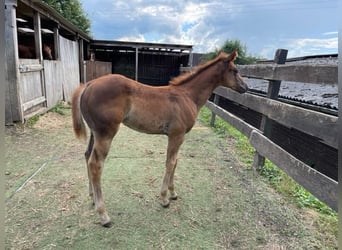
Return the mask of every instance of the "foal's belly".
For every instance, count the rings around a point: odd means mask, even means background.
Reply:
[[[146,112],[137,114],[138,113],[133,112],[129,112],[123,121],[123,124],[130,128],[140,132],[151,134],[167,134],[168,132],[169,125],[170,121],[165,117],[163,113],[158,114],[154,114],[150,112]]]

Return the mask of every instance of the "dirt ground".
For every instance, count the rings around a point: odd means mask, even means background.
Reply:
[[[32,128],[19,126],[6,128],[6,225],[6,249],[272,249],[335,249],[336,236],[327,234],[323,237],[332,238],[330,247],[319,233],[313,219],[316,215],[304,210],[300,210],[289,204],[254,173],[250,167],[241,162],[234,151],[234,140],[230,138],[221,138],[214,134],[211,129],[198,122],[194,128],[187,136],[180,153],[175,179],[176,190],[180,199],[172,202],[169,208],[165,209],[158,204],[158,194],[163,175],[167,138],[163,136],[148,135],[135,132],[123,126],[114,140],[105,164],[102,182],[106,206],[114,224],[112,228],[102,228],[88,196],[88,183],[84,158],[86,143],[76,140],[72,132],[70,110],[66,108],[63,115],[50,112],[41,117]]]

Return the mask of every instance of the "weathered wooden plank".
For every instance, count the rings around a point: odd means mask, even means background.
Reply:
[[[338,65],[315,65],[301,64],[291,65],[261,64],[256,64],[254,65],[239,65],[238,68],[242,76],[247,77],[260,79],[273,80],[281,80],[293,82],[315,83],[320,84],[338,84]]]
[[[268,88],[267,92],[266,97],[270,99],[277,99],[279,94],[281,81],[279,80],[270,80],[268,83]],[[270,119],[264,114],[263,113],[260,128],[260,129],[266,137],[271,138],[273,128],[273,124],[274,122]],[[274,63],[279,64],[285,64],[288,51],[289,50],[282,49],[278,49],[275,54],[274,61]],[[257,152],[255,152],[255,154],[253,164],[253,169],[257,169],[265,164],[265,158],[262,156]]]
[[[113,73],[112,72],[112,64],[111,62],[93,61],[86,61],[86,81],[89,81],[104,75]]]
[[[78,39],[79,47],[79,66],[80,78],[80,82],[83,82],[83,84],[86,80],[85,63],[84,60],[84,46],[83,39]]]
[[[62,79],[63,93],[66,102],[71,102],[72,93],[79,85],[80,81],[79,62],[78,45],[77,41],[73,41],[60,36],[60,60],[62,61],[63,69]]]
[[[337,124],[338,118],[334,116],[306,109],[277,101],[246,93],[242,95],[223,87],[215,89],[214,93],[240,104],[265,115],[271,119],[276,121],[282,125],[296,129],[321,139],[326,144],[336,148],[338,142],[337,138],[338,128]]]
[[[211,117],[210,125],[213,126],[214,126],[215,122],[215,118],[216,116],[215,112],[212,112]],[[214,97],[213,103],[216,105],[218,105],[220,96],[215,94]]]
[[[5,69],[6,79],[5,83],[6,87],[5,118],[6,124],[10,124],[15,121],[23,121],[24,118],[23,113],[21,106],[20,87],[18,83],[19,74],[18,67],[18,47],[16,15],[16,11],[17,1],[5,1],[5,35],[6,57],[2,60],[5,60]]]
[[[63,100],[63,93],[62,80],[61,80],[63,73],[63,68],[62,61],[48,60],[44,60],[44,74],[46,86],[46,90],[47,108],[51,108],[57,104],[60,100]]]
[[[59,49],[60,51],[59,40],[59,31],[58,27],[54,27],[54,52],[55,60],[59,60],[60,58],[60,53]]]
[[[33,72],[29,74],[22,74],[20,77],[21,93],[22,102],[25,103],[32,100],[37,98],[43,96],[42,88],[41,87],[40,82],[41,84],[41,79],[40,72]]]
[[[336,211],[338,210],[338,183],[330,178],[313,169],[304,163],[288,153],[280,147],[258,132],[252,130],[250,138],[250,144],[262,155],[267,158],[275,164],[290,176],[297,182],[318,198],[320,200],[325,203],[329,206]]]
[[[39,71],[43,70],[43,65],[41,64],[27,64],[27,62],[25,64],[25,60],[28,61],[31,61],[31,59],[20,59],[19,70],[20,73],[26,73]]]
[[[224,120],[237,129],[243,134],[248,137],[249,137],[252,131],[257,129],[252,126],[236,116],[228,112],[222,108],[215,104],[209,101],[207,101],[206,106],[208,108],[217,115],[221,117]]]
[[[42,43],[41,26],[41,22],[40,13],[36,11],[35,10],[34,17],[34,30],[35,46],[36,58],[38,58],[41,63],[43,59],[42,46],[43,48]]]
[[[29,109],[37,105],[45,102],[46,100],[47,99],[43,96],[42,96],[40,97],[39,97],[35,99],[30,101],[23,104],[23,108],[24,112]]]

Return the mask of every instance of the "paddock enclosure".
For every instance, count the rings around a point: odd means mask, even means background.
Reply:
[[[64,19],[50,7],[38,1],[18,0],[5,0],[5,9],[6,81],[5,85],[6,95],[5,117],[7,124],[22,122],[36,114],[44,113],[62,100],[70,103],[72,92],[79,84],[109,73],[119,73],[143,83],[150,83],[157,86],[165,84],[173,77],[195,65],[191,45],[183,45],[94,40]],[[215,122],[215,115],[218,115],[235,127],[249,138],[251,144],[256,150],[254,166],[257,168],[262,165],[265,157],[271,160],[304,187],[332,208],[337,211],[337,127],[338,119],[336,110],[297,101],[292,102],[279,96],[279,90],[284,81],[288,81],[295,85],[297,81],[326,86],[337,86],[337,65],[323,64],[319,65],[303,63],[291,64],[291,60],[286,58],[286,51],[277,51],[274,61],[238,67],[242,76],[247,79],[263,79],[268,82],[267,93],[259,93],[252,90],[241,97],[223,87],[216,89],[213,95],[207,103],[207,107],[213,111],[212,121]],[[20,58],[18,46],[23,43],[34,46],[35,58]],[[42,47],[47,43],[52,49],[52,60],[43,58]]]

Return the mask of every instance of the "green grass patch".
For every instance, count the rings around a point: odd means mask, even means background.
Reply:
[[[26,119],[25,126],[27,126],[29,128],[35,127],[33,126],[38,122],[40,115],[35,115],[33,116],[27,120]]]
[[[299,185],[274,164],[268,160],[265,160],[265,165],[260,168],[259,172],[261,176],[265,177],[265,180],[280,193],[286,196],[300,208],[309,208],[314,209],[322,214],[332,216],[337,218],[337,213],[322,202],[321,202],[309,192]],[[232,136],[236,141],[236,148],[238,149],[238,153],[244,163],[252,164],[255,151],[250,145],[247,137],[245,136],[218,116],[216,118],[213,130],[221,136]],[[199,119],[209,126],[211,118],[211,111],[207,108],[202,108],[199,115]]]
[[[56,105],[49,110],[49,112],[52,112],[57,113],[61,115],[65,115],[67,110],[70,110],[71,108],[71,106],[67,105],[65,105],[63,101],[60,100]]]

